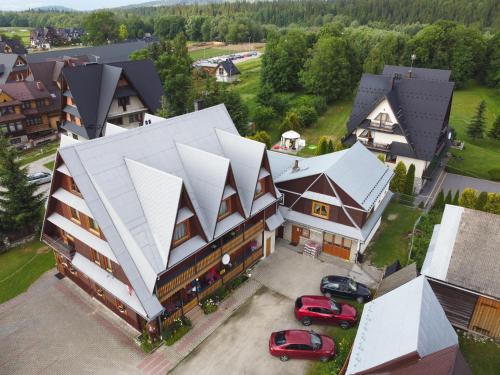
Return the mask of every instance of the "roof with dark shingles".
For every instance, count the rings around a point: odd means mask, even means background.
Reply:
[[[432,69],[400,66],[385,65],[382,75],[389,76],[391,77],[395,74],[399,74],[403,76],[407,75],[411,70],[411,78],[427,80],[436,81],[449,81],[451,74],[451,70]]]
[[[51,97],[50,93],[42,82],[39,89],[36,82],[28,81],[22,81],[20,82],[10,82],[0,85],[0,89],[16,100],[23,101],[47,98]]]
[[[27,52],[23,45],[18,41],[17,40],[4,38],[4,39],[0,41],[0,49],[1,49],[3,53],[6,45],[10,47],[12,51],[13,54],[18,54],[22,55],[27,53]]]
[[[160,79],[151,60],[140,60],[138,61],[129,61],[110,64],[92,64],[74,67],[64,67],[62,72],[67,82],[73,98],[81,116],[82,123],[86,130],[89,139],[99,137],[105,123],[108,112],[117,88],[118,81],[122,72],[150,112],[154,113],[160,106],[163,89]]]
[[[221,65],[227,73],[227,74],[231,76],[240,74],[240,72],[238,69],[232,61],[232,60],[227,59],[219,63],[218,66]]]
[[[389,76],[368,74],[363,74],[348,123],[347,128],[349,134],[359,127],[376,105],[386,98],[395,114],[402,131],[407,139],[409,146],[405,147],[403,156],[407,156],[428,161],[432,160],[435,154],[439,137],[451,102],[454,86],[453,82],[402,77],[398,79]],[[393,151],[397,152],[398,148]]]

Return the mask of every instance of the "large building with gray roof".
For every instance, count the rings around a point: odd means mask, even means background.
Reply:
[[[449,81],[451,71],[447,70],[416,68],[397,66],[385,66],[382,75],[363,74],[359,86],[350,117],[347,123],[347,135],[343,141],[347,144],[352,144],[357,141],[361,142],[374,153],[383,156],[387,165],[394,167],[400,160],[408,168],[413,163],[416,169],[414,190],[419,192],[431,173],[430,167],[438,164],[432,162],[439,158],[446,146],[450,135],[449,120],[454,84]]]
[[[277,209],[278,193],[274,185],[267,151],[262,143],[244,138],[239,135],[224,105],[214,107],[165,120],[155,117],[155,122],[135,129],[126,130],[109,124],[103,137],[86,142],[63,136],[57,159],[41,238],[56,252],[57,269],[140,331],[147,324],[148,329],[156,332],[198,305],[200,300],[240,274],[262,257],[273,253],[275,231],[284,221]]]

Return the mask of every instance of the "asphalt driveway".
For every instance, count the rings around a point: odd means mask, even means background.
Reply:
[[[441,188],[445,194],[450,190],[454,194],[457,189],[461,192],[466,188],[471,188],[475,189],[480,192],[483,191],[496,193],[500,193],[500,182],[496,182],[487,180],[470,177],[447,173]]]

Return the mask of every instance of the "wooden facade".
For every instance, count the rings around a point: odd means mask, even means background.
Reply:
[[[479,295],[469,327],[472,330],[496,339],[500,339],[500,301],[491,299]]]

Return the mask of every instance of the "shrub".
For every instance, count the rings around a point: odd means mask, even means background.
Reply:
[[[289,130],[293,130],[299,133],[302,129],[302,123],[297,113],[293,112],[287,112],[287,113],[280,126],[280,131],[283,133]]]
[[[202,310],[203,310],[205,314],[210,314],[214,312],[218,309],[218,307],[215,301],[210,297],[206,298],[202,301]]]
[[[289,106],[289,103],[287,97],[282,94],[273,94],[268,103],[268,105],[272,107],[277,114],[281,115],[285,114]]]
[[[305,127],[309,127],[310,126],[316,122],[318,118],[318,115],[315,109],[311,106],[306,106],[304,105],[297,108],[296,112],[300,119],[302,123]]]
[[[413,238],[413,245],[411,254],[411,258],[416,264],[418,269],[421,269],[427,252],[435,225],[441,223],[442,211],[432,210],[431,212],[422,216],[416,228],[415,234]]]
[[[326,100],[324,97],[316,96],[313,99],[313,105],[316,111],[319,115],[321,115],[326,112],[327,108],[328,108]]]
[[[460,206],[473,209],[475,207],[477,199],[477,191],[471,188],[467,188],[465,189],[464,189],[459,199],[459,204]]]
[[[253,121],[255,122],[257,130],[263,130],[268,129],[271,121],[276,117],[276,113],[272,107],[268,106],[259,105],[255,109],[253,117]]]
[[[142,333],[138,338],[138,340],[140,344],[141,349],[146,353],[150,353],[154,348],[158,346],[158,343],[151,339],[145,328],[144,328]]]
[[[500,181],[500,168],[492,168],[494,169],[490,169],[488,172],[490,179],[496,181]]]
[[[256,141],[261,142],[265,144],[267,149],[270,149],[272,145],[272,143],[271,139],[269,135],[266,131],[257,131],[253,136],[249,136],[248,138]]]
[[[182,337],[191,329],[192,325],[191,321],[186,317],[184,316],[175,320],[171,326],[170,326],[162,332],[162,336],[164,341],[166,345],[171,346]]]

